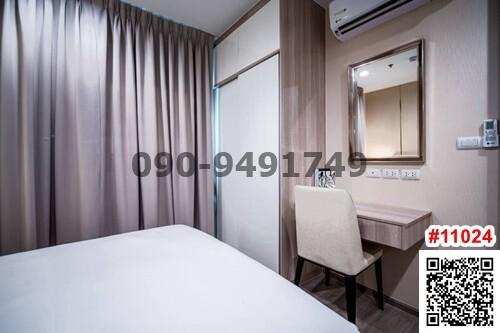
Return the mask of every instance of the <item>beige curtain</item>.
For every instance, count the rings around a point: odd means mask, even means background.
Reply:
[[[197,159],[196,163],[209,163],[211,159],[211,90],[210,73],[212,36],[191,28],[171,22],[115,0],[102,1],[50,0],[2,0],[0,7],[0,254],[8,253],[135,230],[173,224],[187,224],[213,234],[213,185],[210,171],[196,171],[192,177],[182,177],[174,170],[168,177],[157,177],[154,166],[149,176],[140,178],[132,172],[132,158],[138,152],[147,152],[153,159],[158,152],[169,152],[175,157],[182,152],[191,152]]]

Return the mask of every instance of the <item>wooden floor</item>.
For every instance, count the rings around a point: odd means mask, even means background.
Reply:
[[[356,323],[361,333],[380,333],[384,332],[397,333],[403,333],[418,332],[418,317],[389,304],[385,303],[385,310],[383,311],[378,309],[375,299],[371,293],[358,290],[357,297],[357,319]],[[345,290],[343,284],[332,277],[330,286],[326,287],[322,275],[302,283],[301,287],[324,304],[338,313],[347,318],[346,311]]]

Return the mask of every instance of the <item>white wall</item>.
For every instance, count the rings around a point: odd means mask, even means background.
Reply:
[[[488,2],[484,0],[474,1],[458,0],[453,1],[434,1],[423,7],[344,43],[337,42],[327,25],[326,48],[326,121],[327,133],[326,140],[327,155],[340,150],[347,165],[348,138],[347,66],[419,38],[424,38],[426,45],[426,118],[427,162],[421,169],[421,181],[406,181],[343,177],[338,180],[338,186],[349,190],[355,200],[418,208],[432,210],[434,224],[477,224],[482,225],[499,223],[499,151],[456,151],[455,142],[457,136],[479,135],[481,120],[494,116],[498,118],[498,97],[492,98],[491,94],[498,94],[498,79],[490,71],[492,62],[488,55],[495,43],[488,44]],[[418,245],[405,252],[386,248],[384,259],[384,281],[386,293],[396,299],[418,309]],[[372,271],[367,271],[363,278],[368,285],[373,286]],[[490,86],[496,83],[496,89]]]

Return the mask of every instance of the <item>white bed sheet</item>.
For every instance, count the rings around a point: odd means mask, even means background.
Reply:
[[[310,332],[314,333],[331,332],[358,332],[355,326],[277,274],[225,244],[197,230],[183,226],[172,226],[131,233],[0,257],[0,332],[72,333],[77,332],[171,332],[244,332],[253,333],[268,332],[279,333]]]

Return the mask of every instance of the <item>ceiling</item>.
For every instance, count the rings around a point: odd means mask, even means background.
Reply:
[[[123,1],[172,20],[207,32],[215,36],[219,36],[250,8],[259,1],[257,0],[123,0]]]
[[[366,93],[400,85],[418,80],[418,61],[411,62],[409,57],[417,57],[417,49],[412,49],[401,53],[375,61],[363,66],[357,67],[355,70],[357,82],[358,86],[362,87]],[[366,76],[360,76],[361,72],[365,72]]]
[[[328,9],[329,5],[329,3],[332,1],[330,0],[314,0],[315,2],[319,4],[326,9]]]
[[[209,33],[217,37],[219,36],[245,13],[256,4],[259,0],[121,0],[123,1],[172,20],[198,29]],[[314,0],[323,6],[327,6],[330,0]]]

